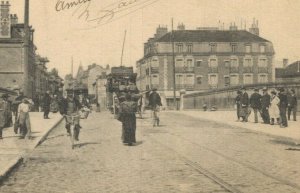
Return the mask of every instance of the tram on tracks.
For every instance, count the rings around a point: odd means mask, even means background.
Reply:
[[[137,74],[133,72],[133,67],[127,67],[122,66],[118,67],[113,67],[111,68],[111,72],[107,77],[106,89],[107,101],[107,107],[111,112],[111,113],[116,115],[118,114],[119,104],[125,100],[125,96],[127,93],[131,94],[132,99],[137,102],[141,96],[139,91],[137,88],[136,84],[136,80]]]

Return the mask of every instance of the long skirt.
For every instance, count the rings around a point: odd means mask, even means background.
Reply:
[[[123,114],[122,117],[122,139],[123,143],[136,143],[135,133],[136,131],[136,118],[135,113],[132,113],[128,114]]]
[[[21,133],[24,137],[25,135],[29,138],[31,135],[31,127],[29,113],[27,112],[21,112],[19,116],[19,124],[21,131]]]

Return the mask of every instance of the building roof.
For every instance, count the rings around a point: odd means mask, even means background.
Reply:
[[[217,30],[177,30],[175,31],[174,32],[174,42],[269,42],[269,41],[251,33],[245,30],[229,31],[230,30],[225,31]],[[171,40],[172,34],[173,33],[169,32],[157,40],[157,42],[170,42]]]
[[[278,78],[285,78],[296,77],[300,77],[300,61],[297,61],[289,65],[285,68],[276,68],[275,71],[275,77]]]

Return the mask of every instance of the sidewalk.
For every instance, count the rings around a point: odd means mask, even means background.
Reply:
[[[252,110],[250,117],[249,115],[249,117],[248,122],[237,122],[236,119],[237,121],[236,111],[205,111],[207,112],[201,111],[179,111],[178,113],[184,114],[190,116],[220,123],[237,127],[239,127],[251,130],[258,132],[261,132],[270,135],[285,138],[291,141],[298,143],[300,143],[300,116],[297,116],[297,121],[288,121],[288,127],[286,128],[280,128],[279,125],[275,125],[261,124],[262,120],[260,116],[261,115],[258,115],[259,119],[258,122],[260,123],[254,123],[254,115]]]
[[[42,112],[32,112],[30,114],[32,134],[32,140],[24,139],[19,139],[19,135],[14,134],[13,128],[8,128],[3,131],[3,140],[0,140],[0,182],[5,175],[17,164],[22,160],[25,154],[33,150],[47,135],[51,130],[54,127],[62,120],[61,114],[50,114],[50,119],[43,119],[43,115]]]

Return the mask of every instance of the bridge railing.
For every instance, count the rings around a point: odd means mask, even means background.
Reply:
[[[234,109],[235,101],[235,97],[237,96],[237,92],[242,86],[233,86],[224,88],[207,90],[208,91],[200,91],[195,93],[187,94],[183,95],[182,100],[183,109],[202,109],[205,103],[209,109],[214,105],[217,109],[232,110]],[[300,82],[277,82],[273,83],[269,83],[255,84],[243,85],[246,89],[249,96],[254,92],[254,88],[259,88],[262,95],[261,89],[264,87],[267,87],[269,92],[276,88],[282,87],[289,90],[293,88],[296,92],[296,96],[300,97]],[[298,112],[300,109],[300,103],[298,103]]]

